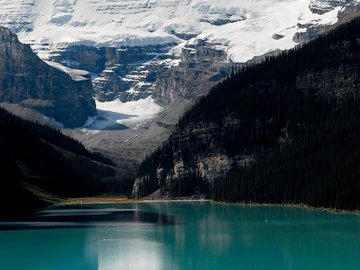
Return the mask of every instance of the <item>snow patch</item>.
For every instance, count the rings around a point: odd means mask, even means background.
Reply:
[[[340,6],[322,15],[311,12],[309,8],[309,1],[299,1],[295,0],[285,1],[274,1],[270,4],[271,1],[263,0],[262,1],[250,2],[254,4],[248,6],[247,11],[247,19],[218,27],[214,29],[206,29],[190,42],[195,45],[199,40],[206,40],[209,42],[218,44],[217,46],[227,52],[230,60],[234,62],[245,62],[257,56],[279,49],[281,50],[293,48],[296,44],[293,38],[296,33],[306,31],[305,27],[300,29],[299,25],[314,24],[325,25],[337,23],[337,15],[341,8]],[[279,34],[284,37],[280,39],[273,39],[273,34]]]
[[[114,128],[117,124],[126,126],[131,129],[138,129],[149,121],[154,118],[154,116],[164,109],[156,103],[150,95],[149,97],[135,101],[132,101],[124,103],[118,99],[113,101],[107,102],[102,102],[95,100],[98,112],[97,116],[90,118],[84,126],[87,129],[98,130]]]
[[[57,62],[50,61],[44,60],[47,64],[56,68],[70,75],[73,80],[78,81],[88,80],[90,79],[85,76],[90,76],[90,74],[89,72],[84,70],[72,69],[65,66]]]

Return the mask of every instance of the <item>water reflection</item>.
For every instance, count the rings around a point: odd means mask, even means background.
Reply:
[[[279,270],[288,269],[296,270],[305,269],[358,269],[360,260],[360,217],[353,215],[332,214],[327,212],[281,207],[263,207],[227,205],[195,202],[163,203],[134,204],[85,208],[50,209],[39,213],[38,217],[57,222],[60,215],[62,222],[84,222],[92,225],[74,229],[24,230],[0,231],[0,269],[19,269],[36,270],[40,269],[59,270],[79,269],[84,270],[136,270],[149,269],[163,270],[204,269],[208,270],[223,269],[275,269]]]
[[[160,214],[161,213],[151,213],[134,209],[99,208],[85,207],[57,207],[59,208],[48,209],[37,212],[34,216],[25,218],[0,222],[0,230],[11,230],[34,229],[47,229],[70,228],[75,228],[100,226],[104,226],[108,227],[113,226],[121,226],[129,224],[144,225],[173,225],[178,222],[173,216]]]
[[[32,230],[0,231],[0,269],[23,270],[39,270],[43,269],[50,270],[73,270],[77,269],[92,270],[98,269],[97,257],[89,257],[84,252],[84,248],[87,243],[86,238],[87,234],[84,229],[78,229],[64,230],[61,229],[57,230]]]
[[[100,243],[98,253],[98,258],[99,270],[111,270],[140,269],[155,270],[164,269],[163,263],[165,256],[163,247],[160,243],[153,241],[148,241],[141,239],[124,239],[122,240],[118,239],[116,240],[108,240]]]
[[[158,232],[157,239],[168,244],[174,258],[178,260],[182,269],[311,269],[315,266],[322,270],[326,264],[328,269],[357,269],[360,262],[360,216],[335,214],[323,211],[316,211],[297,208],[266,206],[247,206],[216,204],[193,202],[185,203],[167,203],[146,205],[151,211],[169,214],[181,217],[182,222],[181,226],[175,226],[171,235],[163,231]],[[342,259],[338,259],[340,252]]]

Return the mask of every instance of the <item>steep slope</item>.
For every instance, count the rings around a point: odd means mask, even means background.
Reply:
[[[0,146],[1,178],[0,207],[1,211],[9,210],[10,212],[44,205],[44,201],[57,201],[57,196],[64,197],[85,196],[96,195],[109,191],[107,180],[115,185],[115,169],[111,166],[111,162],[98,154],[89,152],[77,141],[65,136],[55,129],[23,120],[12,115],[0,108]]]
[[[68,127],[80,126],[84,124],[88,117],[96,115],[95,103],[92,97],[92,90],[91,81],[85,78],[75,81],[67,74],[55,68],[48,65],[37,57],[32,51],[29,45],[26,45],[19,42],[15,34],[11,33],[7,28],[0,27],[0,102],[15,103],[21,104],[21,106],[37,110],[47,116],[52,118]]]
[[[360,18],[350,22],[302,47],[283,53],[279,56],[268,58],[265,62],[245,68],[216,86],[179,120],[177,129],[163,146],[143,162],[139,170],[139,176],[134,186],[134,195],[149,194],[159,188],[164,195],[181,196],[207,192],[214,189],[215,199],[229,201],[247,201],[285,203],[303,203],[312,205],[350,209],[359,209],[360,174],[359,165],[360,144],[358,139],[360,123],[358,118],[360,98],[360,42]]]

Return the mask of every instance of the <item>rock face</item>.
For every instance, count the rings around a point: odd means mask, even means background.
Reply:
[[[48,65],[32,52],[30,46],[19,42],[17,36],[7,29],[0,27],[0,102],[15,103],[20,103],[22,106],[34,109],[49,117],[53,118],[64,125],[69,127],[82,126],[88,117],[96,115],[95,103],[92,97],[92,90],[91,81],[84,78],[75,82],[68,74]]]
[[[332,10],[338,6],[344,6],[348,5],[352,3],[352,1],[348,0],[331,0],[327,1],[319,0],[311,0],[309,6],[310,10],[315,13],[319,14],[323,14]]]
[[[60,52],[53,60],[74,69],[86,70],[94,74],[93,83],[96,98],[102,102],[107,101],[111,101],[117,98],[124,102],[146,98],[153,92],[159,74],[162,70],[166,70],[169,64],[175,57],[166,55],[174,44],[166,44],[164,45],[124,46],[120,48],[106,47],[100,48],[85,46],[71,46],[64,51]]]
[[[147,195],[153,196],[146,192],[150,185],[146,183],[154,176],[157,184],[153,186],[153,192],[156,188],[160,188],[160,192],[156,192],[156,196],[165,197],[190,196],[198,194],[204,194],[212,190],[217,182],[225,178],[230,170],[234,167],[248,167],[255,161],[255,155],[251,154],[239,153],[235,155],[230,155],[218,145],[217,138],[227,135],[229,129],[235,129],[239,126],[240,122],[236,121],[227,121],[221,129],[214,123],[209,125],[204,123],[200,123],[196,125],[188,127],[184,130],[175,130],[170,136],[167,142],[149,158],[145,160],[143,164],[152,159],[156,167],[156,172],[151,172],[151,165],[143,172],[140,167],[140,174],[135,180],[132,195],[137,198]]]
[[[211,87],[217,82],[224,78],[241,65],[239,64],[235,64],[227,61],[227,56],[225,52],[214,48],[213,44],[209,44],[204,41],[200,41],[195,45],[189,45],[183,48],[181,54],[181,58],[178,66],[173,68],[159,69],[162,76],[159,76],[153,91],[152,97],[160,104],[165,107],[178,103],[184,100],[188,100],[193,101],[200,96],[206,94]]]

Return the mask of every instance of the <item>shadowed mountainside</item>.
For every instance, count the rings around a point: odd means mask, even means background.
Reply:
[[[305,45],[266,59],[263,63],[246,67],[214,87],[207,96],[200,99],[195,106],[185,113],[178,123],[177,128],[166,143],[145,160],[140,166],[134,188],[134,196],[147,195],[159,189],[163,196],[188,196],[194,194],[213,192],[215,200],[236,202],[237,201],[271,203],[302,203],[312,205],[348,209],[359,209],[360,174],[359,165],[360,144],[359,140],[360,128],[359,112],[360,68],[360,18],[349,22]]]
[[[117,182],[115,178],[116,170],[111,161],[97,153],[89,152],[78,142],[50,127],[23,120],[12,115],[0,108],[0,154],[1,174],[0,209],[6,214],[16,213],[21,210],[34,208],[50,202],[58,201],[60,197],[94,196],[116,189]],[[109,188],[109,182],[114,186]]]

